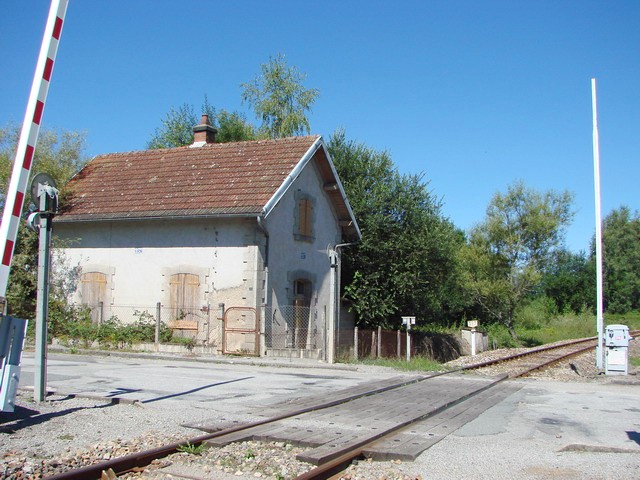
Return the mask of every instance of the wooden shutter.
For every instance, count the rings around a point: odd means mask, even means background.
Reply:
[[[99,272],[87,272],[82,275],[81,280],[81,296],[83,305],[96,306],[101,302],[105,302],[107,279],[107,275]]]
[[[308,198],[303,198],[298,201],[299,225],[299,234],[305,236],[312,236],[312,201]]]
[[[192,329],[197,329],[197,318],[193,313],[198,310],[199,298],[200,284],[198,275],[186,273],[173,274],[170,278],[170,307],[173,312],[174,321],[172,326],[175,328]]]
[[[106,297],[107,275],[99,272],[87,272],[81,275],[80,284],[81,303],[90,308],[91,319],[92,323],[98,323],[102,321],[103,305],[105,301]]]

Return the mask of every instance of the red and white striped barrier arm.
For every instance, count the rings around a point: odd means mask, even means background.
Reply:
[[[17,150],[10,183],[7,192],[0,230],[0,297],[0,301],[4,302],[6,294],[11,263],[27,187],[41,122],[56,55],[68,4],[68,0],[52,0],[39,56]]]

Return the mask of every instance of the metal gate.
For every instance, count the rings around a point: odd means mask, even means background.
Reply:
[[[258,313],[255,308],[245,307],[229,307],[224,314],[223,354],[230,354],[259,356],[259,322]]]

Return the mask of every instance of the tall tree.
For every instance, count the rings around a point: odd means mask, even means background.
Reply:
[[[83,133],[60,130],[41,129],[36,150],[32,169],[33,173],[48,173],[53,177],[61,191],[60,202],[64,204],[65,194],[64,185],[83,165],[86,161],[84,154],[85,144],[85,137]],[[9,311],[12,315],[22,318],[32,318],[35,312],[35,307],[37,284],[37,271],[38,235],[27,228],[23,222],[19,229],[7,291]],[[7,190],[20,131],[18,127],[12,126],[0,129],[0,193],[4,201]],[[30,208],[28,199],[25,203],[25,209]]]
[[[521,181],[509,186],[506,194],[496,193],[490,202],[483,222],[471,230],[469,244],[463,254],[466,266],[467,284],[476,303],[480,305],[489,319],[503,323],[515,337],[514,313],[523,300],[541,280],[545,265],[555,250],[562,247],[565,230],[574,215],[571,210],[572,196],[569,192],[558,193],[553,191],[541,193],[527,187]]]
[[[269,62],[261,65],[261,73],[250,83],[244,83],[240,86],[243,88],[242,99],[253,108],[256,115],[262,122],[262,129],[272,138],[277,138],[302,134],[311,132],[307,115],[320,92],[316,89],[307,89],[301,84],[307,76],[294,67],[288,66],[283,55],[279,53],[275,58],[270,57]]]
[[[586,309],[593,310],[596,298],[595,285],[595,270],[584,252],[574,253],[565,249],[557,249],[552,255],[550,261],[544,269],[540,292],[554,301],[558,312],[565,313],[573,312],[578,313]]]
[[[464,238],[440,212],[440,203],[428,189],[421,175],[400,175],[387,152],[378,152],[364,145],[347,140],[344,131],[337,131],[329,140],[328,147],[362,232],[362,242],[343,250],[343,282],[346,296],[351,300],[359,324],[385,327],[400,326],[400,315],[415,315],[426,322],[446,322],[459,307],[456,254]]]
[[[638,211],[632,213],[628,207],[623,206],[608,214],[604,219],[602,235],[603,243],[603,267],[605,308],[608,313],[626,313],[632,310],[640,310],[640,215]]]
[[[193,144],[193,127],[200,122],[200,115],[195,113],[193,105],[185,103],[176,108],[172,107],[162,121],[162,126],[157,129],[147,145],[150,149],[175,147]],[[212,125],[217,128],[216,142],[221,143],[238,141],[253,140],[258,137],[254,127],[246,121],[243,115],[237,112],[229,112],[225,110],[216,111],[214,107],[209,104],[206,95],[201,108],[201,114],[207,114]]]

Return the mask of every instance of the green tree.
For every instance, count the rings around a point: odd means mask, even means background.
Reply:
[[[602,237],[603,241],[603,270],[605,311],[612,313],[626,313],[630,311],[640,309],[640,215],[637,211],[633,214],[628,207],[623,206],[608,214],[603,221]],[[592,259],[596,256],[593,252]],[[592,252],[596,248],[592,247]]]
[[[193,127],[200,123],[200,115],[196,114],[193,105],[185,103],[177,108],[171,107],[162,122],[162,126],[157,129],[147,145],[148,149],[167,148],[191,145],[194,139]],[[202,114],[207,114],[212,125],[217,128],[216,142],[221,143],[250,140],[254,140],[258,137],[254,127],[246,121],[243,115],[237,112],[229,112],[225,110],[217,111],[209,104],[206,95],[201,110]]]
[[[545,265],[551,261],[553,252],[562,246],[565,230],[574,215],[571,209],[572,195],[568,192],[557,193],[553,191],[541,193],[526,187],[521,181],[509,186],[506,194],[496,193],[490,202],[483,222],[471,230],[468,244],[463,253],[467,285],[475,302],[490,320],[504,324],[515,338],[515,311],[540,283]]]
[[[250,83],[244,83],[240,86],[243,88],[242,99],[248,103],[254,110],[256,117],[260,119],[262,123],[261,129],[266,132],[270,138],[278,138],[302,134],[310,132],[310,126],[306,113],[310,111],[313,104],[319,95],[319,91],[315,89],[307,89],[301,84],[307,76],[294,67],[288,66],[283,55],[279,54],[275,58],[270,57],[269,62],[261,65],[261,73]]]
[[[463,236],[440,212],[440,203],[428,189],[421,175],[401,175],[396,169],[388,153],[375,151],[367,146],[346,140],[345,131],[337,131],[329,140],[328,147],[362,232],[362,241],[343,250],[343,284],[346,296],[351,300],[359,324],[370,326],[398,327],[401,315],[417,315],[421,321],[444,323],[460,310],[459,283],[456,277],[458,273],[456,253],[463,241]]]
[[[61,191],[60,204],[64,203],[65,196],[64,185],[82,166],[87,161],[84,155],[85,137],[83,133],[58,130],[41,129],[35,152],[32,173],[48,173],[53,177]],[[26,228],[24,221],[19,229],[12,264],[7,293],[9,313],[20,318],[30,318],[34,317],[37,285],[37,272],[38,234]],[[9,126],[0,130],[0,159],[1,195],[4,200],[7,190],[20,132],[19,127]],[[25,211],[29,206],[28,198],[25,202]]]
[[[586,309],[593,310],[596,298],[595,287],[595,273],[594,266],[584,252],[574,253],[565,249],[558,249],[552,253],[550,261],[544,269],[541,284],[540,293],[545,295],[554,301],[558,312],[565,313],[579,313]]]

